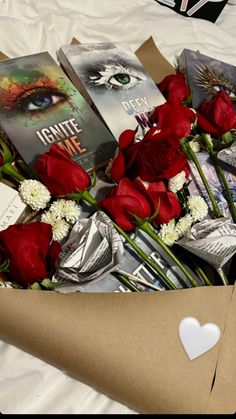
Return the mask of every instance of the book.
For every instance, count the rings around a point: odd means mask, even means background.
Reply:
[[[220,90],[226,91],[229,95],[233,103],[236,104],[236,66],[224,62],[203,54],[198,51],[188,50],[190,49],[184,49],[178,59],[179,70],[186,75],[187,81],[191,91],[192,97],[192,104],[194,108],[198,107],[200,103],[209,99]]]
[[[0,181],[0,196],[5,198],[1,198],[0,203],[0,231],[4,230],[9,226],[21,221],[25,215],[27,206],[22,200],[19,193],[14,189],[10,187],[6,184]]]
[[[227,3],[227,0],[168,0],[155,0],[159,3],[170,8],[179,14],[187,17],[198,18],[208,20],[212,22],[216,21]]]
[[[61,47],[58,54],[58,58],[62,66],[74,84],[80,90],[89,95],[102,118],[116,139],[118,139],[121,133],[127,129],[134,129],[138,128],[137,136],[141,139],[151,124],[149,120],[150,112],[157,106],[165,102],[164,98],[155,83],[145,69],[133,51],[125,43],[103,43],[72,45],[66,45]]]
[[[46,152],[53,143],[57,143],[63,149],[67,150],[74,160],[81,164],[88,171],[95,167],[102,167],[113,156],[117,144],[114,138],[74,86],[53,59],[48,52],[36,54],[17,58],[0,61],[0,125],[26,164],[33,170],[35,162],[40,154]]]
[[[207,152],[198,152],[197,157],[202,169],[208,181],[211,190],[214,196],[222,214],[222,216],[227,217],[231,217],[227,202],[226,195],[223,187],[219,181],[217,174],[213,165]],[[190,179],[191,181],[188,187],[189,191],[191,195],[201,195],[211,208],[210,200],[202,181],[198,172],[194,164],[190,161],[190,166],[191,170]],[[221,167],[224,172],[226,179],[234,201],[236,204],[236,168],[232,167],[228,165],[222,161],[219,161]],[[211,215],[209,212],[209,218]]]

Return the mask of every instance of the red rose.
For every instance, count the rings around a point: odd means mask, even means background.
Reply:
[[[174,134],[177,138],[181,139],[183,137],[190,135],[192,129],[192,125],[196,119],[196,113],[191,109],[185,106],[179,105],[173,105],[167,102],[164,104],[156,107],[151,117],[152,122],[155,122],[160,130],[170,133]]]
[[[158,208],[158,213],[152,222],[156,224],[164,224],[169,222],[173,218],[181,216],[182,209],[180,204],[175,194],[168,190],[164,182],[162,181],[150,183],[144,183],[137,179],[134,182],[134,186],[138,189],[149,198],[153,204],[153,214]]]
[[[136,132],[137,131],[128,129],[123,132],[122,133],[119,137],[119,146],[120,150],[124,149],[125,148],[131,144],[134,140],[135,138]]]
[[[211,98],[208,102],[204,102],[199,106],[197,110],[198,116],[198,124],[202,131],[213,135],[217,137],[221,137],[225,133],[236,127],[236,113],[233,105],[228,94],[223,91],[219,91],[216,95]]]
[[[160,132],[153,135],[152,139],[144,140],[128,147],[123,151],[125,159],[125,171],[127,176],[132,179],[138,177],[145,181],[152,182],[165,178],[170,178],[174,176],[184,169],[187,164],[187,160],[183,152],[179,148],[179,140],[172,134],[168,134]]]
[[[120,152],[115,156],[111,169],[111,177],[114,181],[118,183],[123,176],[124,178],[125,172],[125,161],[124,156],[122,152]]]
[[[188,164],[185,155],[179,148],[179,140],[173,134],[162,132],[158,132],[158,129],[153,127],[148,132],[142,141],[137,143],[131,144],[121,151],[118,154],[114,160],[111,171],[112,178],[117,182],[125,176],[131,179],[138,177],[145,181],[153,182],[160,179],[167,178],[171,178],[186,168]]]
[[[42,154],[36,163],[35,167],[37,175],[42,182],[49,190],[53,196],[59,196],[69,194],[75,192],[83,191],[90,186],[91,182],[90,178],[86,171],[78,164],[72,160],[69,154],[57,145],[51,145],[49,152]]]
[[[125,231],[131,231],[135,229],[136,224],[134,219],[131,214],[136,214],[139,218],[144,219],[150,216],[152,212],[151,206],[147,198],[141,193],[133,187],[129,179],[123,178],[119,183],[119,185],[113,189],[111,196],[100,201],[100,206],[114,221],[117,224]]]
[[[3,258],[9,259],[9,273],[7,274],[11,280],[23,285],[33,284],[35,281],[39,282],[46,278],[50,277],[54,272],[54,268],[56,260],[61,250],[61,246],[60,243],[52,240],[52,228],[49,224],[41,222],[35,222],[28,224],[18,224],[9,226],[8,228],[0,232],[0,250]]]
[[[180,104],[189,97],[190,93],[190,89],[186,83],[185,75],[179,72],[176,75],[172,74],[167,76],[160,82],[158,86],[161,92],[168,102],[174,105]]]

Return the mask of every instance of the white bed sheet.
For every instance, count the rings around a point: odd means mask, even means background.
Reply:
[[[215,24],[203,20],[183,17],[151,0],[9,0],[0,0],[0,50],[9,56],[13,57],[45,51],[49,51],[55,59],[57,49],[62,45],[69,43],[74,36],[84,42],[122,41],[128,43],[134,50],[138,47],[148,38],[152,35],[163,55],[173,64],[176,64],[176,57],[185,48],[196,49],[208,55],[236,65],[236,50],[235,46],[236,32],[236,5],[227,5]],[[122,414],[133,413],[127,407],[110,399],[88,386],[69,377],[61,371],[22,351],[4,342],[0,342],[0,413],[84,413],[101,414],[116,413]]]

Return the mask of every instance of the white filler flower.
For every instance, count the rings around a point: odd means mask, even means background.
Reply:
[[[198,196],[191,196],[189,197],[188,198],[187,205],[194,222],[203,220],[207,215],[208,213],[208,207],[205,201],[202,197]]]
[[[77,222],[79,219],[81,212],[79,207],[76,202],[71,200],[60,199],[56,201],[50,206],[50,212],[56,217],[62,219],[60,218],[65,218],[67,222],[73,223],[73,224]]]
[[[173,177],[169,179],[168,186],[169,190],[174,193],[175,193],[182,189],[183,186],[186,180],[186,175],[184,170],[182,170],[182,171]]]
[[[43,213],[41,218],[41,222],[42,221],[51,225],[52,226],[53,238],[55,240],[61,241],[62,240],[68,235],[70,229],[70,225],[63,219],[57,217],[50,211],[46,211],[48,212]]]
[[[193,222],[193,219],[190,214],[186,214],[184,217],[180,218],[176,224],[176,231],[178,235],[179,238],[185,235],[186,232],[190,229]]]
[[[192,151],[196,153],[200,152],[201,147],[200,146],[199,142],[197,140],[193,139],[193,140],[189,142],[189,146],[191,147]]]
[[[168,224],[162,224],[159,233],[159,235],[162,240],[166,245],[171,246],[179,239],[178,234],[175,227],[175,220],[173,219],[171,220],[170,220]]]
[[[34,210],[38,211],[41,209],[47,208],[46,207],[51,198],[50,192],[48,190],[42,183],[36,180],[30,179],[29,179],[22,181],[19,187],[19,192],[22,198],[22,200]]]

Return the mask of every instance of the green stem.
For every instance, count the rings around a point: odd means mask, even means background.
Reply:
[[[208,143],[208,151],[217,174],[220,181],[225,190],[227,203],[234,223],[236,223],[236,208],[233,200],[231,191],[230,190],[224,173],[221,167],[218,162],[216,153],[214,151],[212,147],[208,142],[208,138],[205,138],[206,143]]]
[[[223,268],[218,268],[217,271],[222,281],[223,285],[227,286],[228,284],[229,286],[228,281],[223,270],[221,269]]]
[[[147,256],[145,252],[132,240],[128,234],[123,231],[118,225],[113,222],[114,227],[124,239],[128,242],[138,255],[160,276],[171,289],[176,289],[176,287],[169,279],[165,274],[161,268]],[[77,194],[71,194],[70,196],[75,199],[79,200],[82,199],[86,201],[94,206],[98,209],[98,201],[94,198],[91,195],[86,189],[82,192]]]
[[[98,201],[94,198],[92,196],[89,191],[85,190],[84,191],[77,193],[75,193],[69,194],[69,197],[73,199],[78,200],[78,201],[82,199],[89,203],[97,208],[98,204]]]
[[[201,268],[193,257],[189,254],[187,255],[190,261],[193,265],[196,272],[200,279],[202,279],[203,283],[208,286],[212,286],[213,285],[206,275],[202,268]]]
[[[177,288],[170,280],[165,274],[161,268],[147,256],[145,252],[131,239],[129,235],[122,230],[119,226],[114,223],[113,224],[116,229],[125,239],[136,252],[150,267],[154,270],[171,289],[177,289]]]
[[[187,142],[185,142],[182,147],[182,149],[185,153],[188,159],[192,160],[194,163],[199,174],[204,185],[212,205],[212,211],[215,217],[218,218],[222,217],[222,215],[214,196],[210,188],[207,180],[204,174],[200,164],[195,153],[192,149]]]
[[[140,284],[144,285],[145,287],[150,288],[156,291],[163,291],[163,289],[157,286],[156,286],[152,283],[151,283],[143,278],[141,278],[131,273],[126,272],[119,268],[119,271],[118,271],[120,274],[125,276],[131,280],[135,281]]]
[[[6,175],[11,177],[20,182],[25,180],[25,177],[20,174],[12,165],[11,163],[5,163],[1,168],[1,173],[2,173]]]
[[[141,292],[141,290],[132,283],[124,276],[119,273],[115,272],[112,272],[112,275],[116,277],[120,282],[133,292]]]
[[[115,223],[113,221],[113,225],[118,232],[130,245],[141,258],[154,270],[171,289],[177,289],[177,287],[173,283],[163,271],[153,260],[149,258],[146,254],[130,237],[124,230]],[[98,208],[98,201],[90,195],[92,194],[86,190],[79,194],[71,194],[71,196],[75,199],[83,199],[97,208]]]
[[[140,225],[140,229],[150,236],[172,259],[179,268],[190,282],[192,286],[193,287],[197,287],[197,283],[196,281],[189,272],[170,249],[154,231],[152,230],[147,222],[145,222]]]

